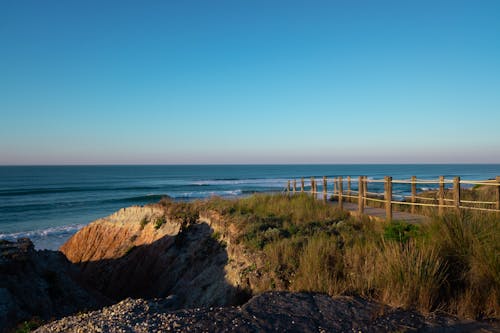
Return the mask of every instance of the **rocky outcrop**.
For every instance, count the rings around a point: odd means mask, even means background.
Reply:
[[[14,242],[0,240],[0,332],[5,331],[21,321],[30,320],[35,317],[45,320],[62,317],[78,311],[94,309],[109,303],[101,296],[86,289],[76,277],[77,271],[60,252],[50,251],[35,251],[32,243],[29,239],[25,238]]]
[[[246,264],[239,259],[231,258],[229,253],[235,253],[233,248],[228,252],[230,238],[222,231],[220,223],[208,223],[207,219],[195,219],[171,218],[166,207],[154,206],[125,208],[110,216],[96,221],[83,228],[61,247],[61,251],[75,264],[80,268],[81,276],[84,281],[107,296],[117,301],[127,297],[138,297],[147,298],[171,296],[176,301],[171,303],[171,308],[179,308],[201,306],[217,306],[238,303],[248,298],[246,289],[242,285],[235,270],[241,269]]]
[[[115,305],[101,310],[69,317],[49,324],[38,329],[37,333],[60,332],[164,332],[168,331],[185,332],[367,332],[495,332],[500,329],[499,322],[483,322],[461,321],[449,316],[425,316],[417,312],[400,310],[354,297],[332,297],[321,294],[278,292],[270,292],[253,297],[249,302],[240,307],[199,308],[169,312],[169,299],[153,300],[127,299]]]

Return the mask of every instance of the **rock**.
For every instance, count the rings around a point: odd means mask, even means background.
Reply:
[[[500,328],[499,322],[477,322],[461,321],[449,316],[424,316],[415,312],[396,309],[356,297],[331,297],[323,294],[279,292],[269,292],[254,297],[245,305],[238,307],[217,307],[170,311],[161,305],[163,300],[127,299],[111,307],[83,315],[68,317],[41,327],[36,332],[42,333],[53,332],[103,331],[110,332],[164,332],[168,331],[185,332],[266,332],[270,331],[287,332],[456,332],[497,332]]]
[[[44,320],[61,317],[85,309],[94,309],[107,304],[104,298],[90,292],[81,285],[77,280],[71,277],[76,275],[77,271],[60,252],[50,251],[35,251],[32,243],[27,237],[13,242],[1,240],[0,245],[0,332],[8,329],[21,321],[38,317]]]

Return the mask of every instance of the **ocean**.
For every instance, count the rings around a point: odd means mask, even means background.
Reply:
[[[186,165],[112,166],[0,166],[0,239],[12,240],[21,237],[30,237],[38,249],[56,249],[80,228],[98,218],[106,216],[121,208],[133,205],[142,205],[159,201],[165,194],[177,200],[189,200],[202,199],[214,196],[234,198],[254,193],[283,191],[288,179],[304,177],[308,180],[312,176],[318,177],[353,176],[365,175],[376,180],[388,175],[396,179],[408,179],[413,175],[423,179],[434,179],[443,174],[447,179],[457,175],[468,180],[476,180],[493,178],[500,174],[500,164],[456,164],[440,165],[436,164],[420,165],[346,165]],[[405,195],[410,189],[401,186],[395,188],[395,195]],[[433,185],[419,188],[425,190]]]

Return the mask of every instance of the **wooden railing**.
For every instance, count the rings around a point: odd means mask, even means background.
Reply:
[[[475,181],[461,180],[459,176],[449,180],[442,176],[437,180],[419,180],[415,175],[408,180],[396,180],[389,176],[384,177],[384,179],[369,179],[365,176],[353,177],[338,177],[328,178],[324,176],[320,182],[322,189],[318,191],[318,183],[314,176],[306,183],[305,179],[301,178],[299,188],[297,179],[289,180],[285,189],[287,193],[291,194],[307,192],[316,197],[322,194],[324,202],[330,196],[337,200],[339,208],[343,209],[343,201],[358,202],[358,214],[363,214],[365,208],[369,202],[376,203],[385,207],[387,220],[392,220],[393,205],[405,205],[410,206],[410,213],[416,214],[416,207],[434,207],[439,215],[443,215],[446,209],[453,209],[458,212],[462,210],[472,210],[490,212],[500,214],[500,175],[494,180]],[[466,200],[462,197],[462,188],[476,185],[494,187],[492,201]],[[406,184],[410,186],[409,196],[402,196],[404,200],[394,200],[393,189],[394,184]],[[427,191],[420,191],[430,193],[435,192],[435,197],[419,196],[417,192],[417,184],[434,185],[436,189]],[[384,192],[368,192],[368,184],[384,183]],[[451,197],[447,198],[446,194],[451,193]],[[352,185],[358,183],[354,190]],[[305,189],[307,184],[310,189]],[[327,190],[333,188],[332,192]]]

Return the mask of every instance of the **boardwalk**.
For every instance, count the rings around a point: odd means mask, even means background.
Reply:
[[[392,220],[400,221],[404,221],[408,223],[417,224],[430,220],[430,218],[426,216],[404,212],[393,211],[392,216]],[[365,206],[363,215],[366,215],[375,220],[386,220],[386,211],[384,208],[366,207]],[[343,203],[343,209],[349,211],[353,216],[359,216],[358,207],[358,203]],[[339,204],[336,202],[331,203],[335,206]]]
[[[448,179],[441,175],[438,180],[423,180],[413,176],[408,180],[397,180],[388,175],[382,179],[369,179],[365,176],[352,177],[348,176],[344,178],[340,176],[329,179],[324,175],[321,181],[316,181],[315,177],[311,177],[310,183],[306,184],[305,178],[300,178],[300,193],[297,186],[299,182],[295,179],[286,183],[285,191],[290,194],[301,193],[309,193],[319,199],[321,198],[326,202],[329,197],[335,200],[332,204],[339,206],[355,215],[365,215],[377,220],[384,220],[389,221],[396,220],[411,223],[421,223],[431,218],[416,213],[416,207],[426,207],[434,210],[441,217],[447,209],[460,213],[465,210],[479,211],[493,213],[500,217],[500,176],[490,180],[475,181],[463,180],[459,177]],[[473,187],[492,187],[489,196],[480,200],[476,198],[465,200],[462,196],[462,187]],[[417,193],[417,184],[429,186],[435,189],[424,196]],[[394,209],[396,205],[405,205],[410,207],[408,212],[402,212]],[[393,186],[399,186],[399,198],[395,200]],[[370,203],[384,206],[384,208],[369,207]],[[400,195],[405,191],[412,195]],[[405,186],[409,188],[402,190]],[[370,191],[367,189],[370,184]]]

